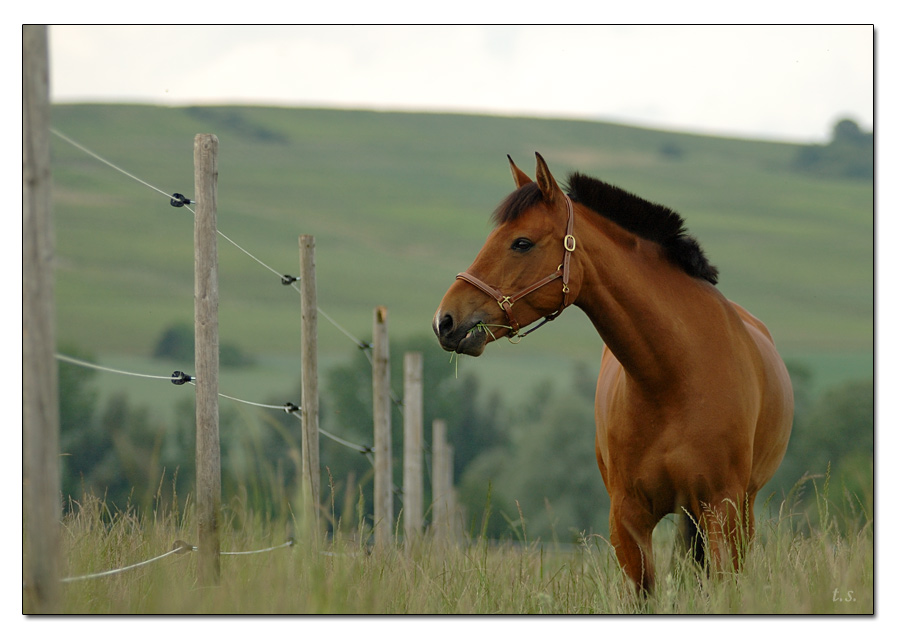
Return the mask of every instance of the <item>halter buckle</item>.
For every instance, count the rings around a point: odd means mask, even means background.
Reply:
[[[576,245],[576,238],[571,234],[567,234],[564,239],[564,244],[565,250],[571,253],[575,251]]]

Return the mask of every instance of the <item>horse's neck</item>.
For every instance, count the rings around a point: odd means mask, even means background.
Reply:
[[[657,244],[638,238],[605,221],[595,224],[601,232],[584,242],[583,279],[576,304],[588,315],[604,342],[631,376],[649,385],[670,386],[694,354],[692,348],[703,329],[704,315],[721,308],[722,299],[711,285],[691,277],[666,260]]]

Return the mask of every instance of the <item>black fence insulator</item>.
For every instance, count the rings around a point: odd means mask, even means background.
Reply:
[[[170,205],[177,208],[185,206],[187,204],[191,204],[196,203],[185,196],[179,193],[174,193],[170,201]]]
[[[286,413],[290,414],[291,413],[297,412],[301,410],[297,405],[291,402],[286,402],[284,405],[284,409]]]
[[[171,380],[174,385],[182,385],[188,382],[194,381],[194,378],[181,371],[176,371],[172,373],[172,378]]]
[[[286,286],[291,284],[296,281],[299,281],[299,278],[294,276],[285,274],[281,276],[281,283]]]
[[[360,452],[361,454],[365,455],[369,454],[374,453],[374,451],[373,447],[367,446],[362,446]]]
[[[194,549],[193,545],[189,544],[185,541],[176,539],[173,544],[172,550],[178,551],[175,554],[182,554],[193,551]]]
[[[358,348],[363,351],[372,349],[373,346],[371,342],[360,341],[359,343],[358,341]]]

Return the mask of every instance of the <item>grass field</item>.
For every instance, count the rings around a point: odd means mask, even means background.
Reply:
[[[504,614],[871,614],[874,610],[873,526],[868,516],[859,512],[857,499],[831,501],[825,493],[819,493],[812,513],[792,512],[786,503],[758,522],[758,535],[741,574],[708,575],[677,552],[672,522],[663,521],[653,536],[659,577],[657,591],[647,599],[636,596],[624,579],[607,540],[598,536],[583,537],[580,544],[562,545],[524,539],[518,544],[496,544],[477,538],[453,546],[426,540],[410,548],[394,546],[379,552],[368,546],[369,529],[345,529],[317,548],[298,534],[294,546],[254,555],[224,555],[220,558],[221,576],[218,585],[203,587],[197,582],[195,553],[178,554],[121,574],[65,584],[63,612],[71,614]],[[170,550],[176,540],[194,540],[197,530],[192,517],[163,510],[141,518],[129,513],[108,513],[98,499],[86,499],[64,522],[64,572],[72,577],[137,563]],[[237,498],[226,507],[221,547],[223,553],[280,547],[294,528],[291,518],[269,519],[246,509]]]
[[[540,150],[560,180],[572,169],[591,174],[680,211],[721,273],[721,290],[767,322],[781,348],[789,352],[872,353],[873,334],[873,191],[871,182],[817,179],[789,171],[796,145],[702,137],[588,122],[487,117],[259,108],[173,108],[83,105],[53,107],[53,127],[162,191],[189,193],[193,185],[192,142],[196,132],[215,132],[220,139],[219,229],[279,272],[297,273],[297,235],[316,235],[319,305],[356,336],[371,333],[371,309],[382,303],[390,308],[392,335],[428,334],[432,313],[452,278],[470,263],[489,230],[488,213],[512,189],[505,153],[532,173],[534,150]],[[53,137],[54,204],[58,252],[57,306],[59,338],[99,354],[146,355],[166,325],[192,319],[192,219],[186,209],[171,208],[166,198]],[[220,248],[220,325],[222,337],[259,356],[296,348],[299,310],[296,293],[224,240]],[[532,353],[582,357],[585,340],[599,343],[588,321],[575,321],[528,346]],[[354,346],[339,332],[323,326],[320,344],[324,354],[338,356]],[[665,145],[675,145],[683,153],[676,161],[660,152]]]
[[[220,140],[219,229],[280,273],[297,274],[299,234],[316,235],[319,306],[355,337],[369,339],[374,306],[387,305],[392,340],[430,334],[431,315],[455,274],[468,266],[489,231],[488,213],[512,188],[504,155],[509,152],[530,173],[534,150],[540,150],[560,179],[571,169],[589,173],[680,211],[721,273],[720,289],[766,322],[785,358],[809,366],[815,391],[850,379],[872,376],[874,360],[874,227],[872,183],[818,179],[788,170],[797,145],[703,137],[592,122],[488,117],[240,107],[194,108],[102,105],[60,105],[53,107],[53,127],[163,192],[192,192],[192,142],[196,132],[215,132]],[[168,198],[110,168],[60,138],[53,137],[54,211],[58,251],[56,295],[59,348],[75,347],[93,354],[101,364],[141,373],[169,375],[168,364],[149,359],[159,334],[176,322],[193,322],[192,214],[169,206]],[[220,246],[220,342],[235,344],[260,361],[252,370],[223,372],[222,392],[257,402],[294,390],[299,378],[299,295],[264,268],[222,239]],[[576,363],[597,370],[602,343],[583,314],[571,311],[518,347],[493,348],[480,360],[463,359],[459,366],[512,401],[548,376],[568,375]],[[124,388],[133,402],[166,409],[183,394],[169,385],[104,376],[99,386],[105,395]],[[350,359],[357,349],[342,331],[320,319],[320,361],[323,367]],[[676,160],[660,151],[674,146],[682,153]]]

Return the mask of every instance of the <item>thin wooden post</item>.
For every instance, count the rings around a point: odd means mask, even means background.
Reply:
[[[386,307],[380,306],[374,310],[373,335],[373,401],[374,423],[374,463],[375,467],[374,488],[374,528],[376,549],[385,549],[392,541],[393,512],[392,477],[390,371],[387,311]]]
[[[448,540],[449,520],[449,488],[448,481],[449,475],[447,467],[448,460],[446,434],[446,422],[441,419],[435,419],[432,425],[433,430],[432,439],[432,485],[433,497],[432,533],[435,541],[444,541]]]
[[[422,438],[423,434],[423,357],[421,352],[407,352],[404,356],[404,454],[403,499],[404,533],[408,545],[421,535],[423,518]]]
[[[445,457],[444,470],[445,474],[444,485],[446,492],[446,538],[449,543],[453,544],[457,543],[458,519],[456,496],[454,488],[453,473],[455,449],[453,445],[447,443],[445,446]]]
[[[315,268],[315,241],[313,235],[300,235],[299,240],[300,254],[301,329],[302,445],[302,487],[304,498],[311,498],[308,510],[317,537],[318,529],[320,493],[318,371],[317,362],[317,294]]]
[[[54,354],[56,348],[53,263],[54,253],[51,206],[49,75],[47,26],[24,25],[23,30],[23,407],[23,494],[25,536],[23,609],[25,613],[59,613],[60,589],[60,502],[58,373]]]
[[[197,134],[194,141],[195,193],[196,206],[194,234],[195,250],[195,354],[196,378],[196,480],[199,554],[198,565],[198,578],[201,586],[213,585],[219,581],[219,524],[221,500],[221,473],[219,431],[218,388],[219,354],[218,318],[217,219],[218,138],[211,134]]]

